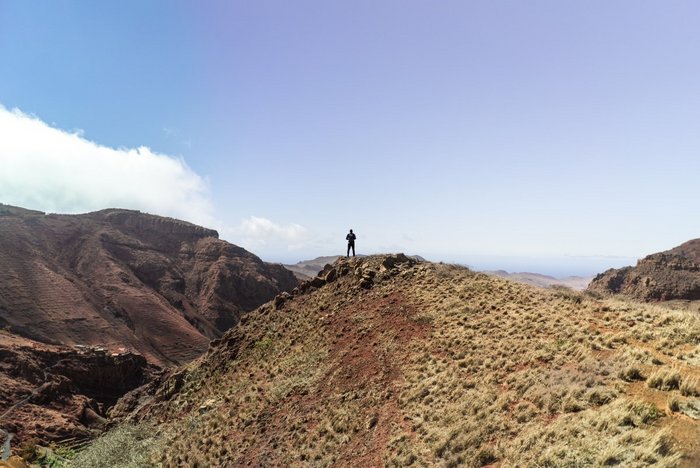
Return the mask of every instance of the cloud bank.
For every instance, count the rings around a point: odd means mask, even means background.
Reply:
[[[10,110],[0,106],[0,202],[49,212],[64,213],[82,213],[111,207],[136,209],[150,213],[174,217],[210,227],[216,224],[206,182],[179,158],[152,152],[147,146],[134,149],[111,148],[89,141],[79,132],[72,133],[52,127],[37,118],[27,115],[16,109]]]
[[[274,245],[286,245],[289,251],[301,248],[310,238],[309,232],[302,226],[298,224],[280,225],[266,218],[252,216],[243,220],[239,226],[231,230],[231,234],[243,245],[253,248],[262,248]]]

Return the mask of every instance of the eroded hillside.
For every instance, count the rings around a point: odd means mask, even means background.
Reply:
[[[328,466],[429,465],[563,466],[618,465],[698,466],[700,462],[700,321],[697,314],[613,299],[602,300],[563,289],[543,290],[448,265],[415,262],[403,256],[377,256],[360,259],[340,260],[290,295],[282,295],[257,310],[212,345],[203,357],[126,396],[112,414],[122,420],[119,426],[79,455],[76,466],[95,466],[126,461],[167,466],[298,465]]]
[[[137,211],[112,209],[81,215],[51,215],[0,204],[0,326],[12,333],[41,342],[58,345],[99,345],[113,351],[136,350],[151,362],[160,365],[186,362],[206,351],[210,339],[216,338],[237,322],[241,315],[269,300],[281,291],[292,289],[298,282],[283,266],[267,264],[246,250],[219,239],[217,232],[175,219],[144,214]]]
[[[154,367],[185,363],[207,351],[210,339],[218,337],[237,322],[242,315],[298,284],[292,273],[277,265],[267,264],[246,250],[219,239],[217,232],[174,219],[149,215],[135,211],[111,209],[82,215],[51,215],[0,204],[0,443],[10,448],[10,433],[13,450],[29,442],[47,443],[90,437],[104,425],[107,410],[124,393],[144,383],[155,371]]]

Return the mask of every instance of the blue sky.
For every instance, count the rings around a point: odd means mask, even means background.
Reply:
[[[541,271],[589,273],[700,237],[700,219],[697,215],[700,133],[700,6],[697,2],[599,1],[223,1],[41,2],[0,0],[0,101],[7,119],[0,142],[0,161],[7,170],[0,172],[0,201],[49,211],[78,212],[118,205],[182,218],[219,228],[221,236],[273,261],[289,261],[342,252],[347,228],[357,231],[359,252],[404,251],[439,260],[479,263],[510,269],[526,269],[528,260]],[[35,143],[56,137],[59,143],[39,148]]]

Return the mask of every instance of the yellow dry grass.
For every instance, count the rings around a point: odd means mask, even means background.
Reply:
[[[139,418],[159,428],[149,457],[153,465],[168,466],[302,465],[311,466],[482,466],[495,463],[500,466],[699,466],[700,460],[700,318],[698,312],[591,296],[564,289],[544,290],[477,273],[452,265],[424,263],[383,268],[383,256],[337,262],[336,269],[348,272],[335,281],[289,300],[277,309],[270,303],[247,317],[228,344],[220,346],[188,367],[183,388],[163,401],[152,401]],[[371,290],[359,287],[362,278],[374,277]],[[91,466],[77,459],[77,466]]]

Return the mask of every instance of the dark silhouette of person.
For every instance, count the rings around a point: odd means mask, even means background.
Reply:
[[[354,234],[352,229],[349,230],[351,231],[347,234],[346,239],[348,242],[347,252],[346,257],[349,257],[350,251],[352,249],[353,258],[355,255],[355,243],[356,235]]]

